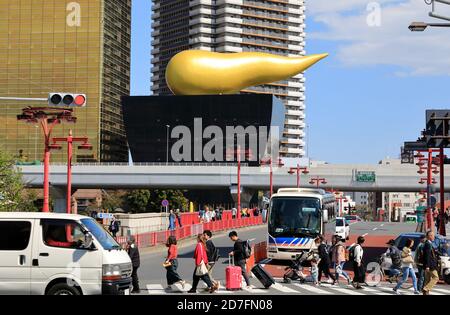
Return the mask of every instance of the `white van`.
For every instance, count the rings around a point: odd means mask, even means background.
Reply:
[[[77,215],[46,213],[0,213],[0,294],[29,295],[74,295],[129,294],[131,287],[131,280],[132,266],[129,256],[113,238],[93,218]]]

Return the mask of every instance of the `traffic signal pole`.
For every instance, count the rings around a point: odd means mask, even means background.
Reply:
[[[431,197],[432,195],[431,191],[432,179],[432,157],[433,151],[432,149],[428,149],[427,174],[427,230],[432,230],[433,226],[433,217],[431,203]]]

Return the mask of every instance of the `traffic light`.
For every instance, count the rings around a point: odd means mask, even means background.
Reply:
[[[86,94],[61,93],[50,93],[48,98],[48,102],[49,106],[74,107],[85,107],[87,102]]]
[[[426,110],[426,129],[423,133],[425,137],[428,148],[437,148],[444,147],[444,148],[449,146],[449,128],[450,112],[447,110]]]

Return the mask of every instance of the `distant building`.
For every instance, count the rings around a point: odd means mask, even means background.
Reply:
[[[87,107],[75,110],[75,116],[79,119],[75,125],[64,124],[54,129],[53,137],[68,136],[69,129],[73,129],[74,136],[88,136],[93,147],[92,152],[74,150],[74,160],[79,162],[103,161],[127,161],[128,156],[125,134],[122,119],[120,96],[129,95],[130,87],[131,12],[131,0],[78,0],[74,2],[68,1],[2,0],[0,7],[0,95],[5,97],[46,98],[49,92],[70,92],[87,94]],[[17,115],[21,114],[22,109],[30,105],[47,105],[27,102],[2,101],[0,108],[0,147],[15,156],[20,152],[30,160],[41,160],[43,153],[44,141],[39,128],[32,125],[17,121]],[[67,159],[65,150],[52,154],[52,162],[63,162]]]
[[[419,200],[422,196],[418,193],[404,192],[382,192],[383,207],[388,215],[391,221],[402,222],[405,215],[409,213],[415,213],[416,208],[419,204]]]
[[[355,203],[355,205],[364,206],[368,207],[369,203],[369,193],[367,192],[346,192],[345,194],[349,196]]]

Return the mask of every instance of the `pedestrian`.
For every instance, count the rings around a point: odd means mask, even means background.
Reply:
[[[237,209],[233,207],[232,210],[232,219],[236,219],[237,211]]]
[[[335,236],[336,240],[336,243],[333,248],[332,253],[332,259],[333,267],[335,271],[335,277],[337,282],[339,283],[339,277],[342,277],[347,280],[348,284],[350,284],[351,280],[344,268],[346,261],[346,257],[345,253],[346,253],[345,247],[344,240],[337,235]]]
[[[246,271],[246,258],[247,260],[245,246],[247,246],[247,242],[245,242],[238,238],[238,235],[236,231],[233,231],[229,233],[229,238],[234,242],[234,246],[233,250],[229,255],[234,257],[234,262],[235,266],[239,266],[240,267],[242,271],[242,275],[246,283],[248,289],[252,288],[251,287],[250,281],[248,275]]]
[[[118,233],[119,229],[119,225],[117,221],[114,216],[113,216],[109,226],[109,230],[114,238],[116,238],[116,234]]]
[[[418,271],[418,274],[417,279],[418,277],[417,286],[417,291],[422,292],[424,284],[425,275],[425,271],[423,267],[423,250],[425,243],[427,239],[425,235],[420,236],[420,242],[417,247],[415,253],[415,263],[417,267]]]
[[[219,287],[220,285],[219,281],[215,281],[213,275],[212,276],[214,266],[219,259],[220,257],[219,252],[212,240],[211,241],[212,236],[212,232],[210,230],[206,230],[203,232],[203,236],[206,242],[207,255],[208,259],[208,265],[207,263],[208,273],[210,278],[212,282],[217,284]]]
[[[411,239],[407,239],[406,243],[402,251],[401,257],[402,261],[402,270],[403,276],[402,278],[393,289],[396,294],[400,294],[398,290],[404,282],[406,282],[409,276],[412,278],[414,290],[414,294],[420,294],[417,287],[417,280],[413,266],[414,262],[414,258],[412,256],[412,248],[415,242]]]
[[[219,217],[218,218],[221,222],[223,214],[223,209],[221,206],[218,210]]]
[[[176,215],[177,220],[180,228],[182,227],[182,221],[180,209],[177,209],[175,213]]]
[[[426,235],[427,239],[424,245],[423,250],[423,267],[425,271],[425,281],[423,289],[423,295],[429,295],[434,286],[436,285],[439,280],[438,267],[438,262],[437,255],[433,247],[432,243],[435,239],[435,235],[433,231],[428,231]]]
[[[177,255],[178,257],[177,245],[177,241],[175,236],[169,236],[166,243],[166,247],[168,248],[168,253],[165,261],[163,265],[167,271],[166,276],[169,291],[172,290],[172,285],[177,283],[181,285],[184,290],[185,286],[185,282],[179,275],[177,270],[178,268],[178,262]]]
[[[175,223],[176,217],[173,210],[171,208],[169,215],[169,223],[168,230],[172,231],[175,230]]]
[[[137,272],[140,266],[140,255],[139,250],[136,244],[135,243],[135,239],[132,235],[128,240],[127,245],[127,251],[130,258],[132,262],[132,289],[131,293],[140,293],[139,281]]]
[[[198,284],[200,280],[201,280],[207,284],[210,293],[214,293],[218,288],[218,284],[213,284],[209,276],[207,266],[208,262],[206,246],[205,241],[202,234],[198,234],[197,239],[197,243],[194,254],[195,266],[193,277],[193,281],[192,288],[187,293],[196,293]]]
[[[312,258],[311,261],[310,276],[309,276],[305,278],[305,282],[311,282],[315,285],[318,286],[319,284],[318,278],[319,270],[318,263],[316,258]]]
[[[389,246],[385,254],[386,257],[390,257],[392,262],[390,268],[389,280],[392,284],[392,282],[397,282],[396,279],[398,275],[400,275],[402,267],[401,252],[395,244],[395,240],[391,239],[385,244],[389,245]]]
[[[357,244],[352,247],[350,250],[354,252],[350,254],[352,258],[351,259],[353,262],[353,268],[354,272],[353,285],[356,289],[363,289],[361,285],[361,284],[365,282],[365,271],[364,267],[363,260],[364,251],[362,245],[364,244],[365,240],[364,236],[359,236],[357,240]]]
[[[330,257],[324,237],[321,235],[315,239],[315,243],[318,248],[319,255],[318,272],[318,280],[320,284],[320,282],[322,277],[322,273],[324,273],[328,278],[332,280],[332,284],[333,286],[336,282],[335,276],[331,274],[330,269]]]
[[[203,223],[204,221],[205,211],[204,209],[200,209],[199,212],[199,219],[200,223]]]
[[[267,221],[267,209],[265,206],[262,211],[263,223],[266,223]]]
[[[216,211],[215,209],[211,209],[211,221],[214,221],[212,222],[216,221]]]

